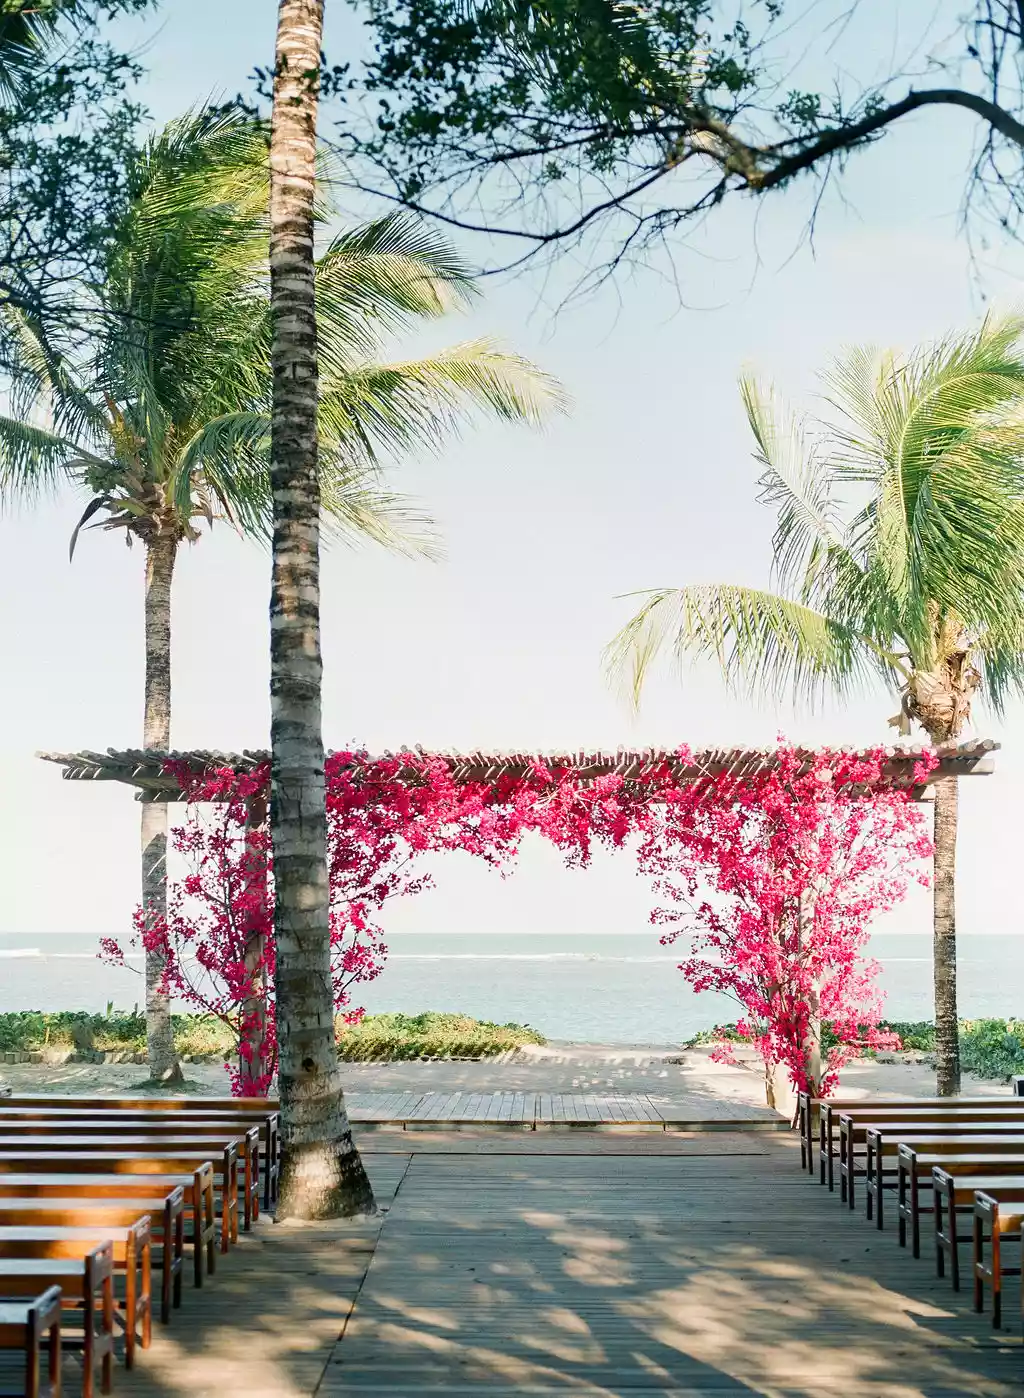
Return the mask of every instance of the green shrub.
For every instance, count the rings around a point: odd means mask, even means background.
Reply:
[[[527,1026],[495,1024],[456,1014],[428,1012],[415,1016],[389,1014],[366,1017],[358,1026],[348,1026],[338,1019],[339,1057],[353,1061],[381,1061],[426,1057],[449,1058],[480,1058],[496,1055],[526,1044],[545,1044],[543,1036]],[[30,1052],[50,1048],[142,1053],[146,1048],[145,1016],[137,1009],[124,1013],[109,1007],[105,1015],[92,1015],[85,1011],[44,1013],[33,1011],[0,1014],[0,1052]],[[211,1014],[173,1015],[176,1049],[182,1056],[228,1057],[234,1050],[234,1039],[229,1027]]]
[[[339,1055],[345,1061],[394,1061],[421,1057],[444,1058],[480,1058],[492,1056],[529,1044],[543,1045],[547,1040],[529,1026],[514,1024],[499,1025],[453,1013],[425,1012],[414,1016],[396,1013],[367,1016],[358,1025],[348,1026],[338,1023]]]
[[[934,1025],[928,1021],[913,1022],[883,1021],[880,1028],[893,1032],[899,1036],[903,1049],[930,1052],[934,1050]]]
[[[960,1028],[961,1063],[964,1070],[986,1077],[1006,1079],[1015,1074],[1024,1073],[1024,1021],[992,1019],[974,1021],[961,1021]]]
[[[737,1032],[735,1022],[705,1030],[700,1030],[685,1043],[684,1047],[693,1047],[718,1044],[722,1042],[739,1043],[747,1040]]]

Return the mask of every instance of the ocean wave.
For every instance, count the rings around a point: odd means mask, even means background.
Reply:
[[[27,948],[29,949],[0,950],[0,959],[22,959],[57,960],[87,960],[94,961],[98,959],[100,955],[99,951],[88,953],[64,953],[50,952],[37,948]],[[144,954],[130,952],[125,954],[125,960],[144,960]]]
[[[545,962],[556,961],[642,964],[678,961],[678,955],[640,956],[609,956],[595,953],[554,952],[550,953],[439,953],[435,954],[389,953],[388,961],[440,962],[455,961],[490,961]]]

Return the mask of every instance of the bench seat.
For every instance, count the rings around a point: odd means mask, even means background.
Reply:
[[[113,1246],[109,1241],[98,1245],[79,1258],[49,1259],[44,1258],[0,1259],[0,1294],[9,1299],[35,1296],[44,1288],[59,1287],[65,1310],[72,1306],[82,1319],[81,1336],[70,1335],[64,1330],[62,1341],[64,1348],[79,1347],[83,1350],[83,1398],[93,1398],[95,1370],[98,1362],[101,1373],[101,1392],[111,1392],[114,1340]]]
[[[135,1223],[125,1227],[97,1226],[76,1227],[0,1225],[0,1260],[28,1258],[82,1258],[99,1244],[109,1241],[112,1245],[115,1271],[125,1277],[125,1293],[123,1303],[115,1299],[115,1309],[122,1311],[125,1330],[125,1365],[129,1368],[133,1367],[140,1324],[142,1348],[147,1348],[151,1342],[152,1303],[151,1296],[152,1261],[150,1228],[148,1218],[140,1217]]]
[[[54,1286],[37,1295],[30,1301],[0,1301],[0,1350],[20,1350],[24,1357],[22,1381],[17,1388],[5,1386],[0,1388],[2,1398],[61,1398],[61,1322],[62,1300],[60,1287]],[[44,1342],[48,1348],[47,1376],[42,1373],[41,1352]]]

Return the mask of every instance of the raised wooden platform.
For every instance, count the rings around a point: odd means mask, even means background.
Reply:
[[[473,1126],[528,1129],[616,1128],[666,1130],[789,1130],[789,1124],[775,1112],[730,1101],[683,1098],[655,1103],[647,1094],[550,1093],[501,1091],[490,1093],[427,1091],[364,1092],[348,1091],[345,1098],[351,1120],[364,1129],[378,1127],[413,1129]]]
[[[1006,1296],[1007,1331],[997,1332],[935,1276],[930,1258],[917,1261],[897,1246],[894,1229],[880,1235],[799,1170],[792,1136],[546,1133],[518,1135],[477,1131],[362,1136],[365,1158],[382,1202],[391,1206],[382,1221],[297,1227],[264,1222],[225,1261],[210,1289],[188,1295],[170,1330],[160,1327],[134,1373],[116,1375],[116,1392],[126,1398],[369,1398],[511,1398],[523,1395],[574,1398],[943,1398],[1012,1398],[1024,1387],[1016,1287]]]

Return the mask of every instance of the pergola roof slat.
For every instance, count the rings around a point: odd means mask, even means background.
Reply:
[[[613,752],[539,753],[437,753],[450,763],[456,780],[463,783],[492,782],[504,776],[521,776],[536,762],[570,769],[584,781],[613,773],[637,781],[653,769],[665,766],[675,780],[698,780],[728,772],[738,780],[774,766],[777,758],[773,749],[713,748],[691,753],[688,761],[671,749],[619,749]],[[246,774],[269,761],[269,751],[248,749],[236,754],[207,748],[187,751],[122,750],[108,749],[106,753],[87,751],[75,753],[43,752],[37,756],[61,767],[64,780],[116,781],[136,787],[138,799],[145,801],[179,801],[184,799],[176,778],[163,770],[168,761],[185,764],[197,773],[227,769]],[[985,775],[995,770],[992,755],[1001,745],[992,739],[981,739],[937,748],[939,763],[928,776],[929,783],[942,776]],[[915,764],[926,748],[922,745],[898,744],[888,747],[887,775],[894,781],[909,786]],[[421,745],[384,756],[401,759],[404,752],[421,758],[429,754]],[[811,764],[816,750],[802,747],[797,753]],[[414,767],[407,773],[410,782],[417,777]],[[857,749],[842,750],[855,756]]]

